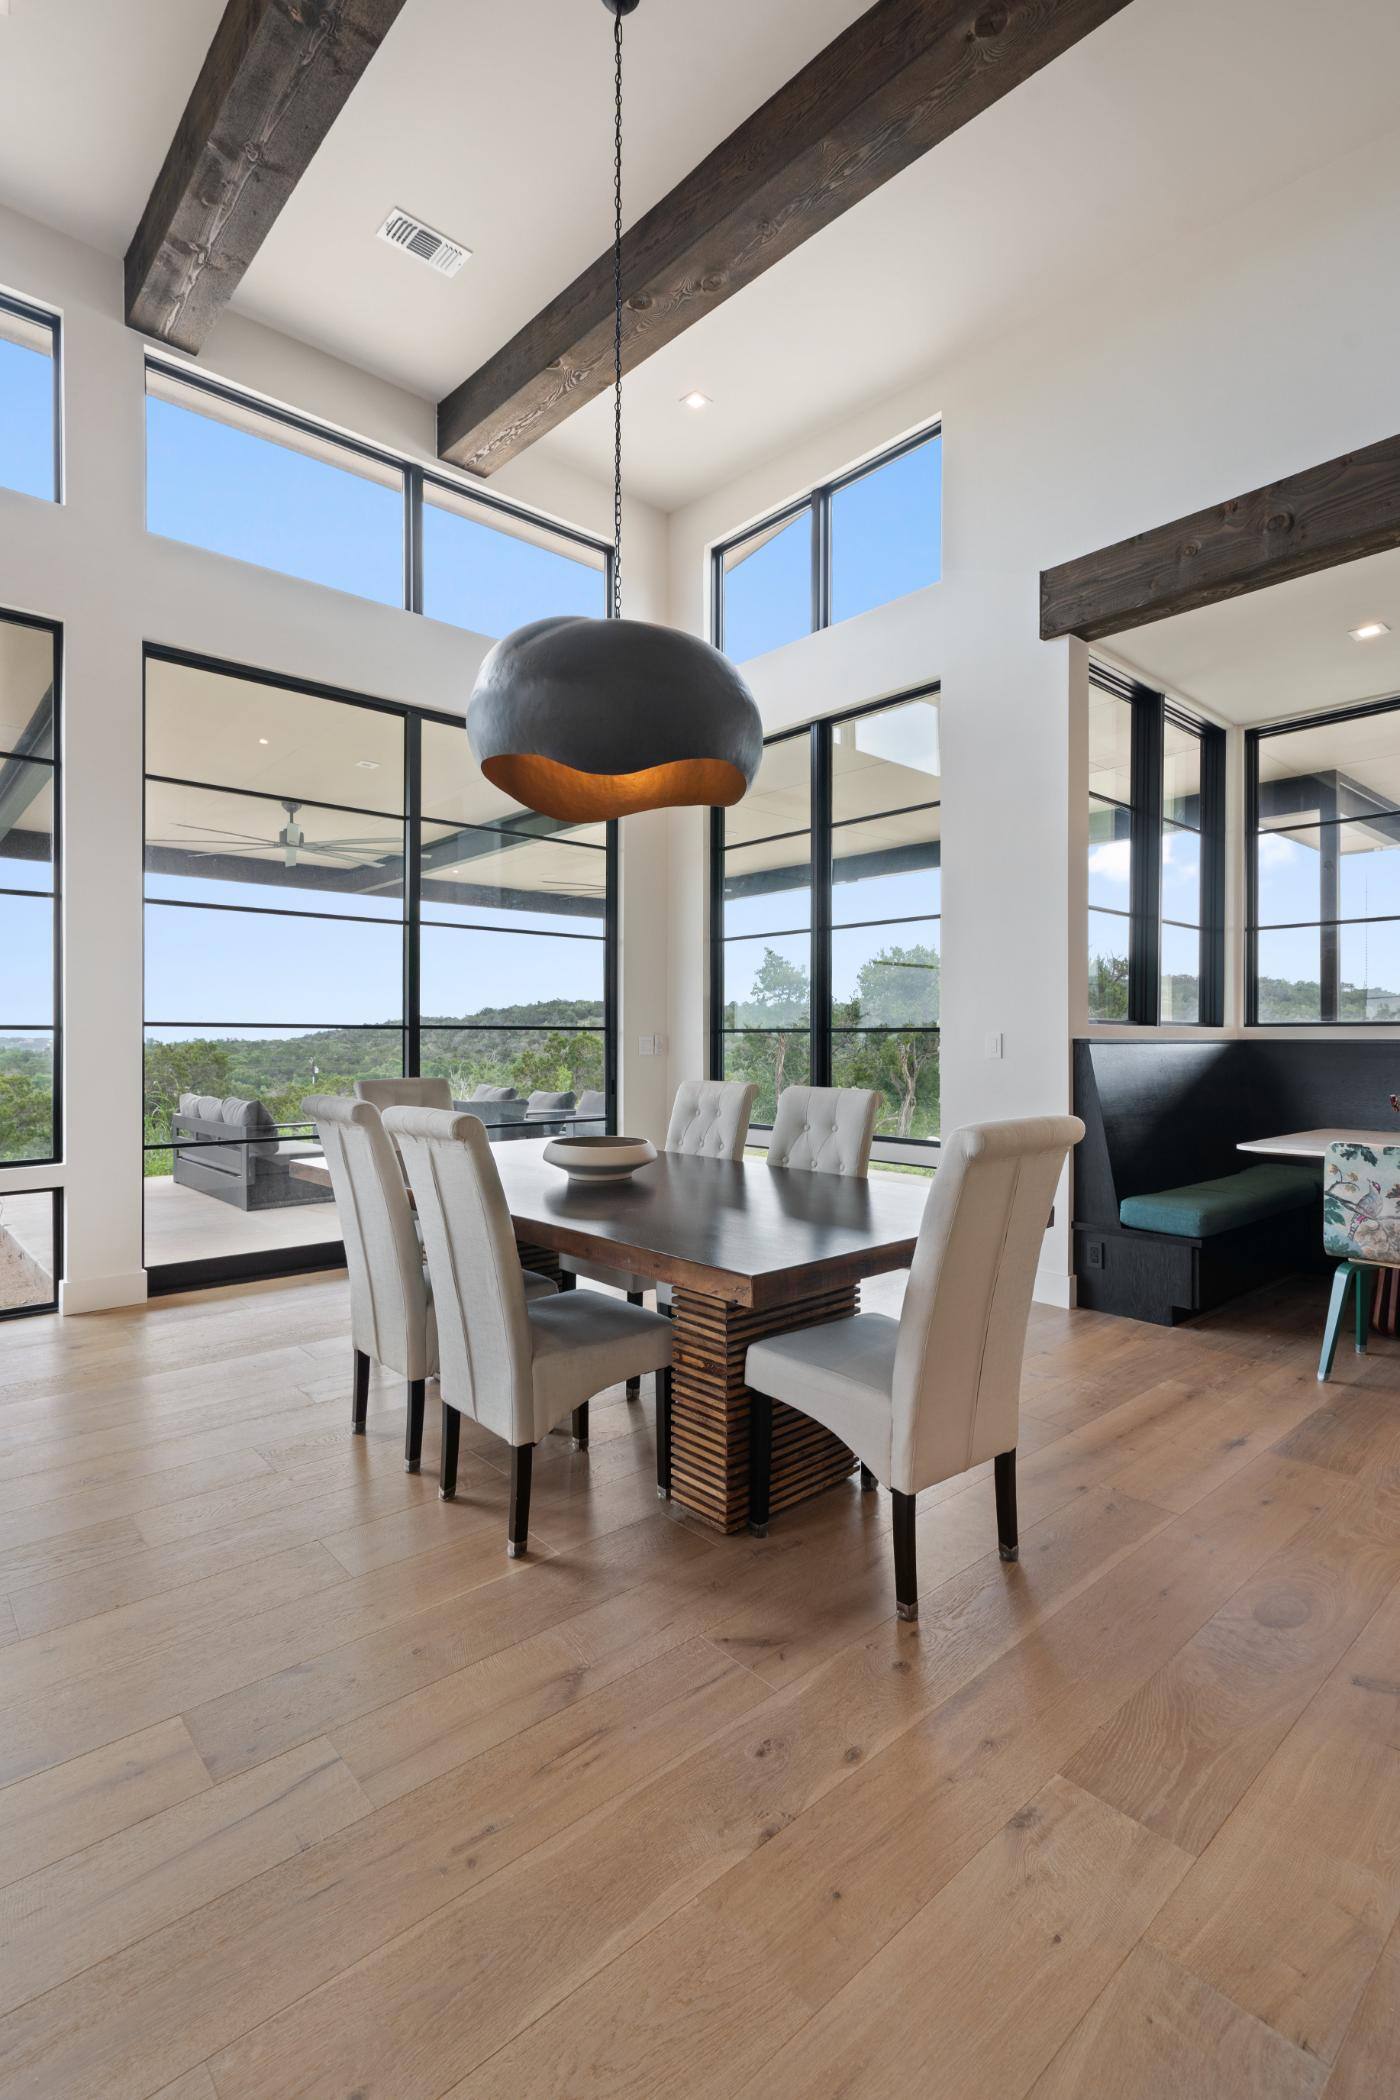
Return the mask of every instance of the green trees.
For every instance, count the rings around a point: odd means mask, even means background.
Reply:
[[[940,1108],[938,1029],[940,960],[936,949],[924,944],[905,945],[887,945],[860,965],[853,997],[833,1003],[833,1083],[875,1089],[886,1098],[877,1126],[884,1135],[927,1138],[938,1133]],[[729,1003],[725,1026],[738,1031],[725,1037],[725,1077],[757,1083],[754,1121],[760,1125],[772,1122],[778,1096],[786,1085],[805,1082],[809,1076],[808,971],[773,949],[766,949],[747,999]]]
[[[726,1038],[726,1078],[754,1082],[758,1089],[752,1119],[761,1124],[771,1123],[778,1095],[788,1083],[805,1082],[809,1075],[809,977],[806,968],[771,948],[765,948],[762,961],[755,973],[750,998],[727,1007],[727,1025],[749,1032]]]
[[[31,1070],[18,1069],[0,1071],[0,1159],[10,1162],[47,1158],[52,1150],[52,1090],[49,1075]]]
[[[938,1135],[940,1111],[939,1041],[936,1018],[940,1010],[940,959],[937,951],[924,943],[907,947],[895,944],[882,949],[859,966],[854,997],[833,1007],[833,1078],[836,1084],[873,1087],[883,1093],[889,1106],[876,1123],[881,1133],[901,1138]]]

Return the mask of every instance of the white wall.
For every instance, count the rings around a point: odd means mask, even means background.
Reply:
[[[704,632],[707,545],[935,414],[944,422],[944,575],[941,584],[746,666],[766,720],[774,729],[935,677],[943,681],[943,1113],[946,1127],[985,1117],[1063,1110],[1069,1105],[1069,1040],[1084,1008],[1083,650],[1037,638],[1040,569],[1400,429],[1400,283],[1387,264],[1400,189],[1400,140],[1391,135],[1097,286],[1092,302],[1046,311],[1032,328],[994,342],[671,517],[671,608],[674,621]],[[704,956],[703,828],[683,815],[672,820],[672,953]],[[672,1076],[703,1068],[704,996],[700,965],[672,983]],[[1068,1203],[1060,1202],[1042,1265],[1041,1295],[1069,1301]],[[991,1032],[1004,1036],[1005,1058],[989,1062],[982,1047]]]
[[[141,1259],[142,807],[142,646],[148,640],[394,700],[461,713],[488,640],[452,627],[148,535],[144,528],[143,341],[122,324],[121,264],[13,214],[0,213],[0,285],[61,310],[64,328],[66,501],[56,506],[0,490],[0,605],[57,619],[64,629],[66,1159],[61,1167],[0,1172],[0,1191],[60,1184],[67,1190],[66,1311],[130,1302],[146,1295]],[[431,458],[433,408],[319,353],[231,316],[222,321],[202,365],[355,432]],[[623,1116],[641,1131],[664,1129],[664,1068],[635,1054],[638,1034],[666,1031],[665,820],[645,819],[623,824]],[[531,458],[498,478],[501,490],[595,531],[611,531],[611,493],[570,469]],[[664,525],[645,505],[629,504],[625,522],[630,610],[659,618],[664,608]]]

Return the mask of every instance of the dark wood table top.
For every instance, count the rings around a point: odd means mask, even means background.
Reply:
[[[494,1151],[518,1236],[528,1242],[621,1269],[630,1269],[736,1305],[759,1308],[808,1295],[825,1284],[847,1282],[910,1265],[929,1185],[922,1177],[855,1178],[803,1170],[770,1168],[762,1161],[731,1162],[664,1153],[625,1183],[582,1187],[543,1161],[543,1142],[517,1142]]]

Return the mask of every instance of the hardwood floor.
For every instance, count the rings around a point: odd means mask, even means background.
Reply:
[[[402,1389],[376,1380],[365,1439],[351,1439],[344,1280],[322,1278],[0,1330],[0,2092],[26,2100],[586,2100],[586,2096],[932,2095],[932,2100],[1393,2100],[1400,2035],[1400,1348],[1381,1340],[1315,1384],[1323,1294],[1300,1284],[1175,1332],[1036,1308],[1022,1403],[1020,1564],[998,1560],[990,1469],[920,1498],[921,1622],[894,1619],[889,1501],[845,1486],[776,1520],[767,1539],[719,1538],[653,1493],[652,1397],[595,1401],[586,1455],[556,1437],[537,1455],[530,1557],[506,1561],[503,1449],[465,1424],[458,1502],[437,1500],[435,1406],[421,1476],[402,1472]]]

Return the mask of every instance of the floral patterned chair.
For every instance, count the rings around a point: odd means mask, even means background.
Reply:
[[[1400,1268],[1400,1146],[1371,1147],[1357,1143],[1332,1143],[1325,1152],[1323,1192],[1324,1249],[1341,1262],[1334,1279],[1318,1372],[1319,1381],[1327,1381],[1333,1365],[1339,1330],[1349,1290],[1355,1289],[1355,1339],[1357,1351],[1365,1351],[1370,1321],[1373,1275],[1379,1270]]]

